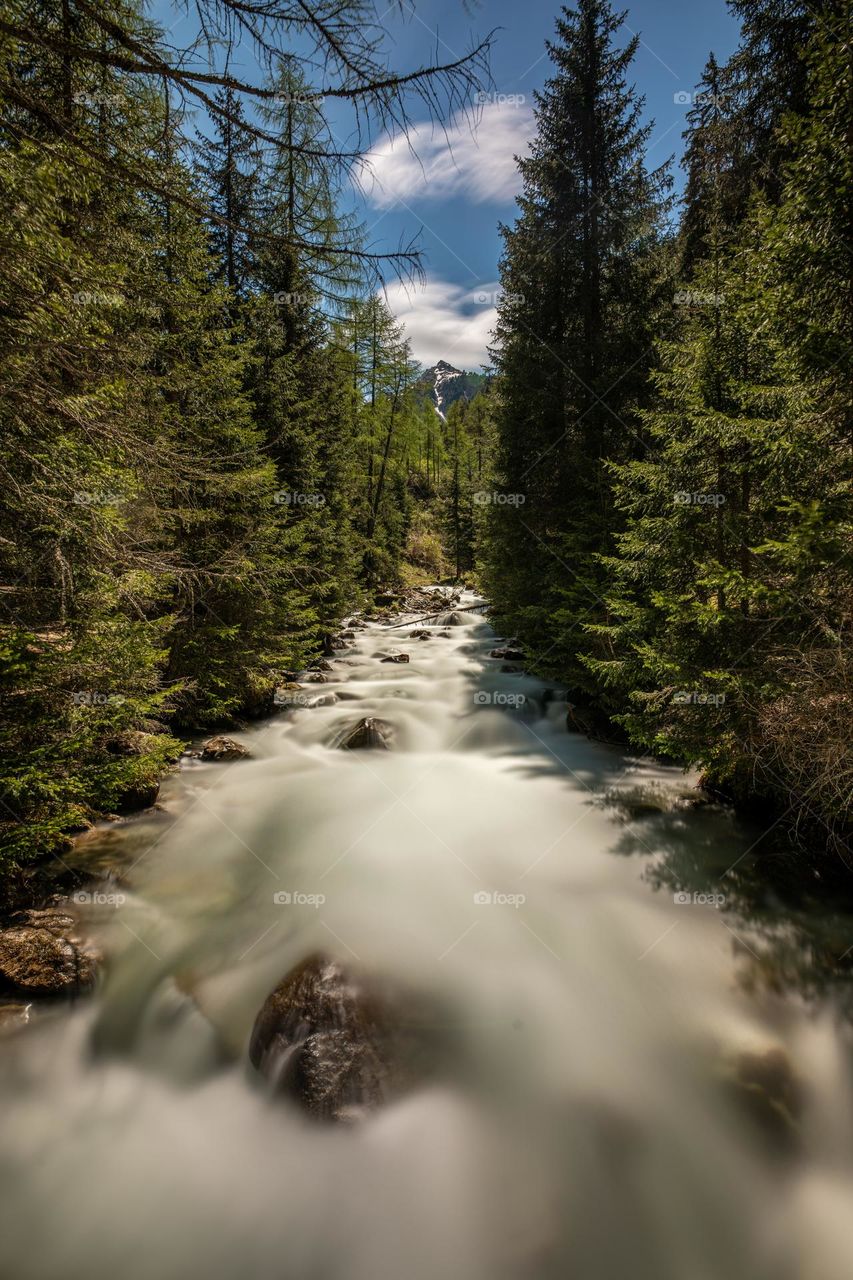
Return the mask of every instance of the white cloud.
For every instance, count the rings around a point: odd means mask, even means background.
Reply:
[[[500,286],[494,281],[472,289],[442,280],[429,280],[422,289],[395,284],[387,286],[384,296],[392,312],[405,326],[416,359],[428,366],[442,359],[459,368],[477,371],[480,365],[490,362],[486,348],[496,319],[496,301]]]
[[[519,95],[501,95],[498,99],[485,104],[473,126],[461,115],[454,116],[445,130],[428,123],[414,125],[407,136],[398,134],[379,143],[366,156],[371,176],[364,182],[368,197],[378,208],[390,208],[400,201],[407,202],[413,198],[437,200],[460,197],[475,203],[510,201],[520,189],[520,181],[514,156],[525,152],[535,130],[531,106]]]

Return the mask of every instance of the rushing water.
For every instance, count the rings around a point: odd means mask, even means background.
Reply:
[[[487,654],[499,641],[476,611],[431,624],[429,642],[372,624],[335,660],[330,682],[309,691],[345,699],[289,711],[241,736],[254,753],[251,762],[187,766],[163,788],[164,809],[82,847],[87,856],[122,863],[121,902],[80,908],[109,954],[108,974],[96,997],[44,1011],[3,1045],[0,1273],[21,1280],[183,1280],[194,1275],[215,1280],[551,1280],[848,1280],[853,1274],[853,1121],[844,952],[853,939],[848,923],[750,890],[751,833],[720,809],[633,813],[637,789],[671,796],[686,787],[680,772],[641,761],[567,731],[561,699]],[[324,1127],[268,1094],[246,1063],[247,1036],[265,995],[297,960],[318,949],[421,992],[442,1009],[447,1068],[430,1084],[355,1127]],[[753,1080],[732,1085],[743,1058],[776,1065],[783,1093],[802,1092],[802,1114],[791,1126]],[[360,715],[381,716],[397,729],[393,751],[338,751],[330,745]],[[409,665],[382,664],[375,655],[393,646],[411,654]]]

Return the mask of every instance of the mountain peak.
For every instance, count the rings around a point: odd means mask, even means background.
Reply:
[[[471,400],[485,381],[482,375],[461,370],[442,359],[423,372],[418,383],[421,394],[429,398],[439,416],[444,420],[447,410],[454,401],[460,399]]]

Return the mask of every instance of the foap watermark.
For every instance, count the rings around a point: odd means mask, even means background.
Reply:
[[[726,105],[727,94],[715,93],[705,90],[688,91],[680,90],[673,93],[673,102],[677,105],[712,105],[722,108]]]
[[[527,700],[524,694],[497,692],[490,693],[482,690],[475,693],[473,697],[474,704],[480,706],[504,706],[517,709],[523,706]]]
[[[718,893],[694,892],[678,891],[673,894],[674,905],[687,905],[710,906],[719,909],[725,905],[726,899],[724,894]]]
[[[509,894],[498,891],[479,891],[473,894],[473,903],[479,906],[486,905],[509,906],[517,909],[526,902],[526,894]]]
[[[106,906],[115,908],[123,905],[127,900],[126,894],[119,892],[106,892],[95,890],[91,891],[79,890],[72,895],[73,902],[78,905]]]
[[[726,501],[726,495],[720,493],[702,492],[676,491],[673,496],[673,502],[677,505],[689,505],[718,507],[724,505]]]
[[[310,893],[298,891],[277,891],[273,896],[274,905],[299,906],[307,906],[316,909],[325,904],[327,900],[325,895],[321,893]]]
[[[126,94],[118,92],[95,91],[90,92],[82,91],[76,92],[73,96],[73,101],[76,105],[92,107],[120,107],[128,101]]]
[[[122,306],[125,300],[122,294],[113,291],[99,290],[79,290],[72,295],[72,300],[76,306],[115,308]]]
[[[497,290],[480,290],[474,296],[474,301],[479,305],[485,305],[495,307],[501,305],[522,305],[524,301],[524,295],[517,293],[511,293],[499,289]]]
[[[126,697],[120,694],[89,690],[73,691],[71,695],[73,706],[97,706],[101,707],[112,706],[122,706],[126,701]]]
[[[273,100],[284,105],[302,105],[321,104],[325,102],[325,96],[318,93],[296,92],[281,92],[273,95]]]
[[[722,706],[725,702],[725,693],[712,693],[696,690],[681,690],[673,693],[672,703],[676,705],[711,706]]]
[[[500,506],[522,506],[526,501],[526,495],[517,493],[503,493],[495,491],[478,491],[473,494],[473,500],[476,505],[481,506],[495,505]]]
[[[273,296],[274,303],[278,306],[312,306],[318,302],[318,296],[316,293],[308,292],[298,292],[278,291]]]
[[[295,691],[277,690],[274,694],[274,705],[286,708],[311,707],[315,705],[318,700],[318,695],[314,693],[308,693]]]
[[[491,105],[521,107],[526,103],[526,95],[516,93],[505,93],[490,91],[479,91],[475,99],[478,105]]]
[[[278,490],[272,497],[276,505],[298,507],[323,507],[326,501],[325,495],[318,493],[303,493],[284,490]]]
[[[718,308],[722,306],[724,301],[724,295],[715,292],[690,289],[676,291],[673,301],[675,305],[698,308],[703,307],[713,307]]]
[[[88,506],[119,506],[127,501],[126,497],[117,491],[105,490],[79,490],[74,492],[72,499],[73,505]]]

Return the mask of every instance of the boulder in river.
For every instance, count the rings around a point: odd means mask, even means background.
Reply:
[[[508,646],[506,647],[499,647],[492,650],[489,655],[492,658],[500,659],[511,662],[522,662],[526,660],[526,654],[520,649]]]
[[[311,708],[330,706],[336,704],[339,700],[339,695],[331,691],[312,698],[307,705]]]
[[[0,1036],[9,1035],[25,1027],[30,1022],[30,1005],[22,1003],[5,1003],[0,1005]]]
[[[725,1077],[729,1096],[741,1113],[748,1118],[775,1155],[790,1156],[800,1151],[801,1137],[799,1126],[807,1091],[784,1049],[776,1047],[758,1052],[742,1052],[726,1070]]]
[[[423,629],[416,630],[409,633],[409,638],[418,640],[419,641],[424,641],[432,639],[432,634],[429,630]]]
[[[379,657],[381,663],[394,663],[396,664],[409,663],[410,659],[408,654],[404,653],[391,653]]]
[[[149,808],[155,804],[159,795],[160,785],[158,780],[144,777],[138,778],[127,784],[116,800],[116,807],[119,813],[127,813]]]
[[[348,750],[361,749],[388,749],[394,732],[392,724],[378,718],[368,717],[360,720],[348,729],[337,744],[339,748]]]
[[[243,744],[234,739],[221,735],[216,735],[205,742],[202,747],[200,755],[203,760],[219,762],[250,758],[252,754]]]
[[[18,993],[35,996],[58,996],[78,994],[92,985],[96,976],[98,955],[77,936],[74,917],[56,910],[22,912],[21,923],[0,931],[0,984]]]
[[[352,968],[316,953],[294,968],[268,996],[254,1023],[248,1057],[277,1093],[299,1104],[316,1120],[352,1121],[390,1100],[415,1083],[419,1074],[411,1028],[404,1025],[404,1003],[401,996],[392,996],[385,987]]]

